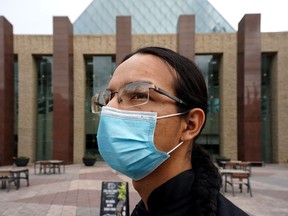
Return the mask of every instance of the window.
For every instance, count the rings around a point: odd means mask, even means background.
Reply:
[[[106,89],[107,85],[111,78],[115,69],[115,56],[85,56],[86,76],[86,96],[85,107],[86,111],[85,118],[86,148],[86,152],[92,153],[94,154],[98,153],[98,147],[96,137],[98,126],[99,120],[99,116],[92,113],[91,111],[90,104],[92,96],[97,92]]]
[[[219,130],[220,126],[219,117],[220,106],[219,91],[219,72],[221,56],[219,55],[196,55],[195,59],[198,66],[201,70],[203,72],[208,89],[208,111],[207,115],[206,124],[201,134],[198,138],[197,143],[201,144],[208,151],[213,154],[219,154],[219,144],[220,140],[219,135],[220,131]]]
[[[271,126],[272,122],[271,107],[272,99],[271,88],[271,84],[272,64],[274,55],[270,53],[264,53],[266,54],[262,54],[262,58],[261,79],[261,118],[262,148],[262,157],[264,161],[269,163],[273,162],[273,154],[272,135],[271,137],[272,131]]]
[[[53,128],[52,130],[53,124],[53,85],[52,81],[53,63],[53,58],[50,56],[40,56],[35,57],[37,68],[37,133],[36,156],[36,160],[44,160],[52,158],[52,136]]]

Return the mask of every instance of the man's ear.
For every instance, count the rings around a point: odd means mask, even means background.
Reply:
[[[181,141],[185,141],[190,140],[196,137],[200,132],[205,121],[205,114],[203,110],[199,108],[195,108],[191,110],[190,110],[188,114],[186,116],[186,127],[182,133],[181,137]]]

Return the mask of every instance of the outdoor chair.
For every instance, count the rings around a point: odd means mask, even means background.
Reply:
[[[7,172],[2,171],[1,173],[0,171],[0,178],[2,189],[6,188],[8,193],[10,190],[10,186],[12,182],[14,182],[16,186],[16,183],[12,174],[10,171],[5,171]]]
[[[232,193],[234,197],[235,195],[235,191],[234,186],[236,185],[240,186],[239,187],[241,193],[243,189],[243,185],[247,187],[247,194],[249,191],[251,198],[252,196],[252,190],[250,182],[251,168],[250,163],[242,162],[238,164],[236,170],[226,175],[225,176],[225,182],[224,180],[225,188],[225,193],[227,190],[227,184],[229,184],[232,188]]]
[[[248,171],[251,177],[252,171],[252,166],[250,162],[240,162],[239,165],[239,169],[246,171]]]

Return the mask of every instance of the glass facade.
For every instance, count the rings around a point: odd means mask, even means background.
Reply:
[[[221,56],[219,55],[196,55],[195,58],[196,63],[201,70],[203,72],[208,89],[208,111],[207,115],[206,124],[201,134],[198,138],[197,143],[201,144],[202,146],[212,154],[219,154],[220,136],[219,138],[220,130],[219,113],[220,109],[219,88],[219,72]]]
[[[85,56],[86,80],[86,88],[85,111],[85,123],[86,145],[86,153],[98,154],[98,147],[96,137],[98,126],[99,120],[99,116],[96,114],[92,114],[90,106],[91,98],[96,92],[100,91],[105,90],[112,76],[116,66],[115,63],[115,56]]]
[[[269,163],[273,162],[273,151],[272,138],[271,136],[272,132],[271,127],[272,123],[271,108],[272,104],[271,83],[271,74],[272,62],[274,55],[272,54],[266,53],[268,54],[262,54],[262,60],[261,87],[261,118],[262,148],[262,156],[263,160],[267,163]]]
[[[132,16],[132,34],[175,34],[177,31],[177,23],[180,15],[195,15],[196,29],[194,30],[198,33],[219,32],[236,32],[233,28],[211,4],[206,0],[144,0],[146,1],[138,0],[94,0],[73,24],[74,30],[74,34],[116,34],[116,16]]]
[[[36,155],[36,160],[46,160],[52,158],[53,124],[53,81],[52,77],[53,71],[53,56],[40,56],[35,57],[37,68],[37,128]]]
[[[51,56],[43,56],[41,57],[36,57],[38,79],[37,110],[37,145],[36,160],[50,159],[52,155],[52,134],[53,104],[53,85],[52,81],[53,59]],[[208,87],[208,111],[206,124],[202,132],[197,141],[200,144],[212,154],[219,154],[220,136],[220,126],[219,113],[220,109],[219,86],[219,72],[221,55],[196,55],[195,58],[196,63],[203,73]],[[114,56],[85,56],[86,79],[85,123],[86,145],[86,152],[98,153],[98,148],[96,138],[97,129],[98,129],[99,116],[91,113],[90,106],[91,97],[97,92],[105,89],[114,72],[116,66]],[[271,133],[271,102],[272,98],[270,86],[272,61],[274,56],[271,54],[262,54],[262,63],[261,109],[262,125],[262,154],[264,162],[273,162],[273,149]],[[14,62],[15,96],[15,131],[15,146],[14,151],[17,155],[17,133],[18,99],[18,62],[16,57]]]

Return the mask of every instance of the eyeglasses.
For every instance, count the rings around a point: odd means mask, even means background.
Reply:
[[[152,83],[140,81],[136,82],[130,83],[120,88],[118,92],[112,92],[108,90],[101,92],[98,93],[93,96],[91,100],[91,107],[92,113],[97,113],[101,111],[103,106],[106,106],[113,97],[117,94],[117,98],[118,102],[119,103],[123,106],[129,107],[140,106],[145,104],[148,103],[149,99],[149,94],[152,89],[158,93],[159,93],[168,97],[176,102],[187,106],[187,104],[183,101],[177,97],[172,95],[164,90],[156,86]]]

